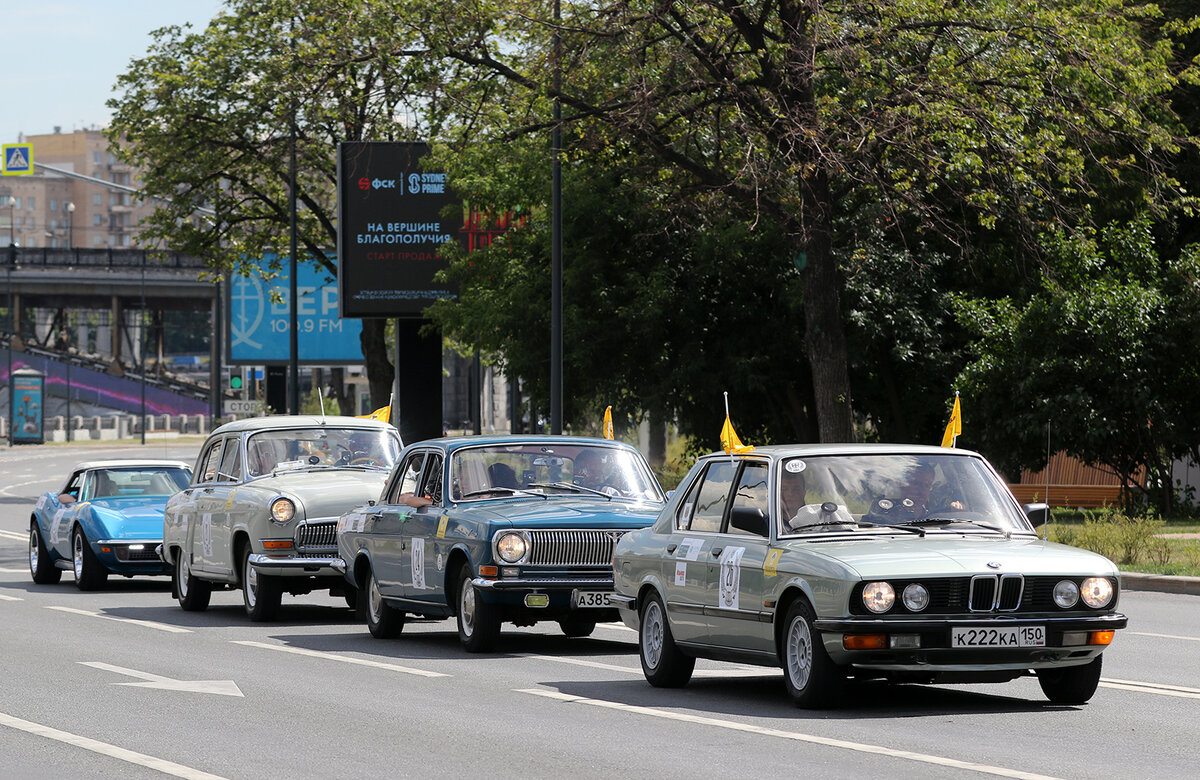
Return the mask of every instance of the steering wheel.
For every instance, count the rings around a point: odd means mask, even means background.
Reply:
[[[353,459],[349,461],[349,465],[360,465],[358,464],[375,465],[376,463],[376,459],[369,457],[359,457]]]

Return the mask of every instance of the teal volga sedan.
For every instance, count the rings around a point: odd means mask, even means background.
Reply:
[[[590,635],[597,622],[619,619],[612,602],[612,550],[621,535],[654,522],[664,505],[664,496],[644,459],[633,446],[609,440],[562,436],[449,437],[412,444],[403,451],[379,502],[342,515],[337,526],[338,553],[347,582],[359,590],[368,628],[374,637],[394,637],[401,632],[407,614],[435,618],[456,617],[460,643],[470,652],[486,652],[495,647],[504,621],[527,627],[541,621],[556,621],[568,637]]]
[[[1099,684],[1103,651],[1128,619],[1116,611],[1120,586],[1117,567],[1099,554],[1041,540],[1035,529],[1048,515],[1046,504],[1019,505],[990,465],[978,454],[960,449],[887,445],[801,445],[762,447],[740,455],[715,453],[698,460],[652,527],[624,535],[614,552],[616,601],[626,624],[638,630],[643,673],[654,687],[686,685],[698,657],[782,667],[787,691],[798,706],[823,709],[845,701],[847,679],[880,678],[896,682],[1004,682],[1032,673],[1051,702],[1077,704],[1088,701]]]

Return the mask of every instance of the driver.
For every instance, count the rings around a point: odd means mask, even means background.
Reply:
[[[935,468],[931,465],[926,463],[917,466],[910,474],[907,482],[901,490],[903,505],[906,509],[912,512],[915,517],[920,518],[928,515],[932,511],[948,509],[961,510],[966,507],[960,500],[953,500],[943,507],[930,507],[929,503],[935,478]]]
[[[581,451],[574,461],[573,483],[589,489],[603,492],[609,495],[619,495],[619,491],[611,485],[607,472],[604,456],[594,450]]]
[[[798,472],[785,472],[782,477],[780,486],[781,496],[781,516],[786,524],[790,525],[806,502],[806,486],[803,474]]]

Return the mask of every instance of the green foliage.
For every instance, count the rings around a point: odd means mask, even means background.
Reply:
[[[1086,513],[1083,525],[1070,525],[1052,524],[1049,533],[1050,540],[1087,549],[1100,554],[1121,565],[1135,565],[1142,561],[1158,564],[1165,557],[1170,560],[1169,548],[1164,547],[1163,540],[1156,536],[1162,532],[1165,524],[1160,519],[1144,516],[1131,516],[1117,510],[1105,509]]]

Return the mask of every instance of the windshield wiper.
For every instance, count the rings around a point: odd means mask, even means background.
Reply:
[[[856,521],[852,520],[827,520],[814,523],[807,523],[796,526],[788,526],[790,530],[799,532],[808,529],[826,526],[836,526],[857,525]]]
[[[563,482],[554,482],[552,483],[530,483],[529,487],[550,488],[554,488],[576,492],[586,492],[604,497],[611,501],[612,496],[605,492],[584,486]]]
[[[466,498],[484,495],[494,494],[532,496],[547,498],[542,494],[531,491],[497,486],[473,491],[463,494],[462,498]]]
[[[1012,532],[993,524],[966,518],[950,517],[927,517],[918,520],[908,521],[905,525],[943,524],[952,523],[965,523],[1004,534],[1008,537]]]
[[[901,524],[878,523],[862,520],[858,520],[857,525],[861,527],[873,527],[899,530],[917,534],[923,538],[925,534],[924,529],[912,527],[909,523]]]

